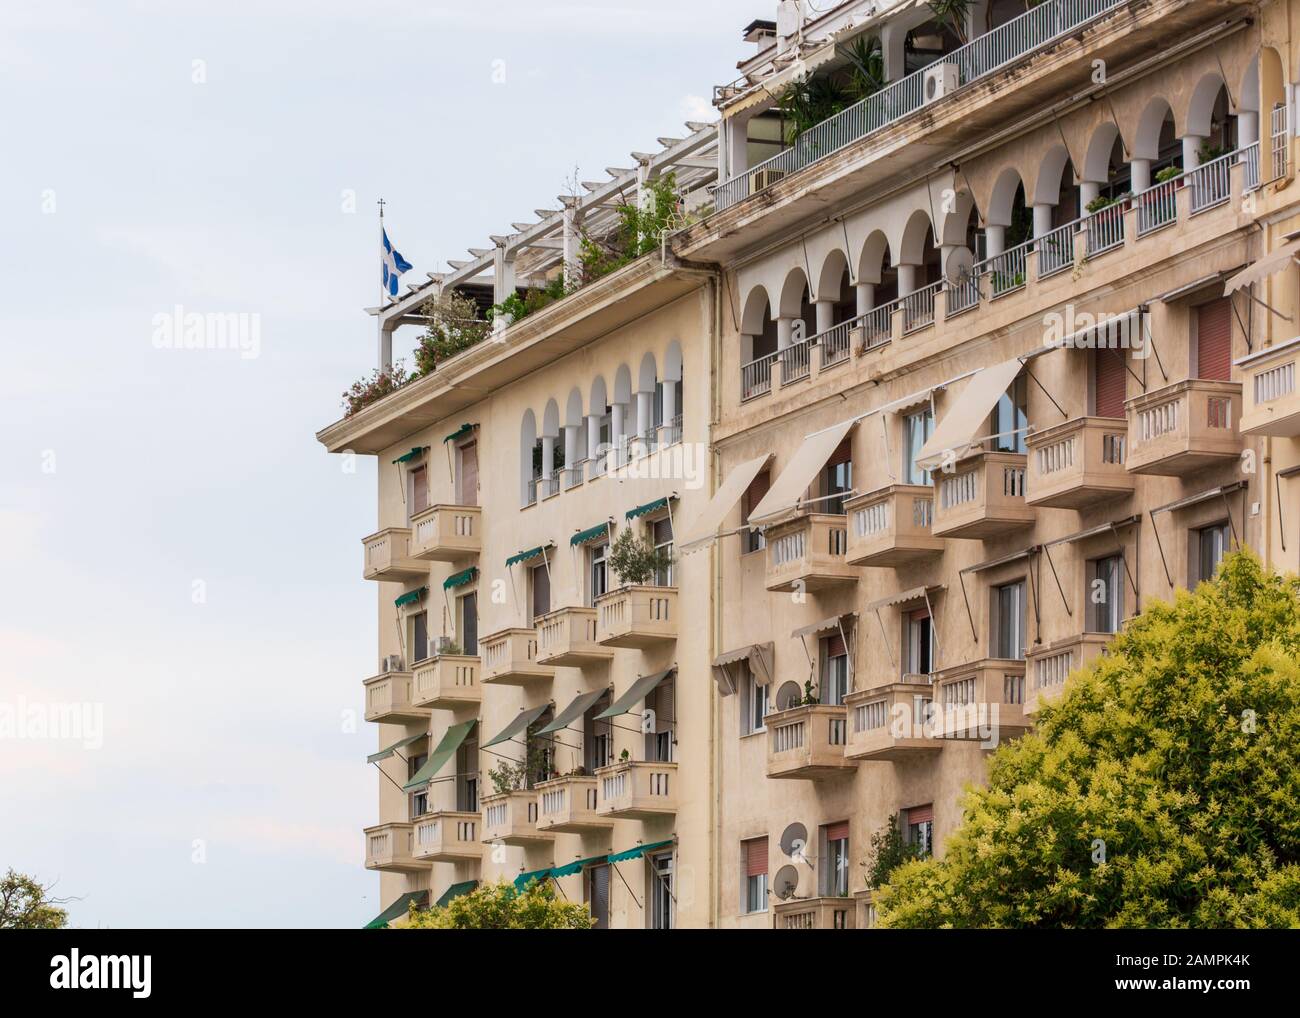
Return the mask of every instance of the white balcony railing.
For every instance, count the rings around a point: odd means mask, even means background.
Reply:
[[[1231,167],[1239,161],[1240,155],[1235,151],[1204,164],[1185,175],[1186,185],[1191,192],[1190,207],[1193,215],[1221,205],[1229,201],[1231,196]]]
[[[813,343],[810,338],[790,345],[779,352],[781,361],[782,375],[782,385],[789,384],[808,378],[811,370],[811,351]]]
[[[1078,234],[1081,219],[1056,228],[1036,240],[1037,261],[1037,276],[1041,280],[1071,268],[1075,261],[1075,238]]]
[[[909,334],[930,326],[934,323],[935,318],[936,296],[944,284],[940,281],[917,290],[904,296],[900,300],[904,315],[904,334]]]
[[[979,272],[988,276],[990,298],[996,299],[1021,289],[1026,285],[1028,266],[1028,253],[1035,245],[1035,241],[1029,241],[988,259],[976,267]]]
[[[741,369],[741,383],[742,401],[766,394],[771,391],[771,383],[772,365],[777,355],[770,354],[743,365]]]
[[[925,84],[928,67],[916,71],[804,132],[791,147],[718,186],[714,191],[715,208],[721,211],[789,174],[816,163],[868,135],[904,119],[926,105]],[[1128,0],[1047,0],[1020,16],[1000,26],[930,64],[956,65],[959,87],[966,86],[1078,29],[1082,25],[1125,4]]]

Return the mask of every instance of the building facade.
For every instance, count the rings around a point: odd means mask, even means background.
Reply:
[[[868,865],[872,837],[895,824],[918,853],[939,853],[960,820],[962,789],[983,779],[989,751],[1031,729],[1038,710],[1144,606],[1211,576],[1226,551],[1248,545],[1275,569],[1300,563],[1300,397],[1295,393],[1300,237],[1295,174],[1293,4],[1194,0],[1062,0],[973,3],[962,23],[941,21],[926,4],[849,2],[817,15],[790,1],[744,30],[754,50],[714,98],[721,116],[552,212],[379,310],[382,364],[393,328],[417,324],[430,293],[509,293],[577,272],[579,236],[607,228],[611,195],[643,204],[651,182],[673,173],[679,210],[655,249],[520,320],[320,434],[325,446],[379,457],[378,532],[365,540],[366,576],[379,582],[381,669],[365,682],[367,717],[378,724],[379,822],[366,831],[367,865],[380,871],[384,901],[438,901],[481,880],[550,880],[609,927],[867,928],[875,921]],[[632,584],[608,567],[611,543],[628,531],[671,554]],[[813,101],[830,92],[846,98],[838,113]]]

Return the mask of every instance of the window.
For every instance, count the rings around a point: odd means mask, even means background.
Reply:
[[[903,674],[928,675],[933,671],[933,637],[932,620],[928,610],[918,610],[904,615],[904,653]]]
[[[1088,565],[1089,632],[1113,634],[1119,631],[1123,615],[1123,562],[1121,556],[1112,556],[1091,561]]]
[[[411,469],[409,473],[409,488],[410,492],[409,505],[409,515],[413,517],[429,508],[429,494],[427,469],[424,464]]]
[[[425,786],[409,794],[408,803],[409,815],[408,819],[412,820],[428,812],[428,785]],[[414,754],[408,758],[408,780],[412,779],[415,775],[425,764],[428,758],[427,753]]]
[[[550,612],[550,581],[549,566],[544,563],[529,569],[530,581],[532,616],[536,619]]]
[[[849,825],[847,821],[836,823],[822,827],[823,850],[822,855],[823,864],[821,876],[822,894],[829,897],[847,897],[849,880]]]
[[[1231,377],[1232,343],[1232,316],[1231,303],[1228,298],[1221,298],[1196,309],[1196,376],[1201,379],[1229,381]]]
[[[656,570],[655,585],[669,587],[673,585],[673,565],[672,561],[673,547],[673,532],[671,516],[666,516],[651,523],[651,535],[656,550],[664,553],[664,563]]]
[[[767,911],[769,842],[767,836],[741,842],[742,860],[745,875],[744,888],[744,912],[749,914]]]
[[[456,482],[458,504],[468,506],[478,505],[478,459],[476,442],[471,441],[457,447],[457,462],[458,466]]]
[[[931,804],[906,809],[906,838],[908,843],[916,847],[921,857],[929,857],[933,851],[933,808]]]
[[[668,930],[673,928],[673,879],[674,875],[673,858],[672,853],[662,853],[648,857],[650,874],[649,879],[650,884],[649,891],[650,906],[649,910],[650,928],[657,930]]]
[[[428,620],[426,611],[413,614],[411,621],[412,640],[411,647],[411,659],[413,663],[425,660],[429,655]]]
[[[1230,528],[1228,523],[1221,523],[1193,531],[1197,570],[1196,581],[1201,582],[1213,579],[1219,566],[1230,547]]]
[[[757,682],[746,662],[738,666],[741,670],[740,693],[741,715],[740,731],[743,736],[765,731],[765,718],[768,711],[768,686]]]
[[[456,784],[457,810],[465,812],[477,812],[479,808],[477,793],[478,771],[478,741],[471,738],[462,743],[457,751],[456,764]]]
[[[458,630],[461,637],[459,641],[463,654],[470,656],[478,655],[477,632],[477,598],[476,593],[469,593],[457,598],[457,612]]]
[[[594,929],[609,929],[609,908],[610,868],[606,863],[587,868],[584,872],[584,888],[589,910],[595,921]]]
[[[1127,390],[1127,372],[1123,350],[1103,348],[1092,351],[1091,363],[1093,408],[1095,417],[1121,419],[1125,417],[1125,402]]]
[[[584,714],[583,727],[584,763],[589,773],[593,773],[598,768],[611,765],[614,759],[613,738],[613,727],[611,719],[601,719],[597,716],[610,707],[610,696],[606,693]]]
[[[1024,579],[993,588],[992,608],[993,622],[991,635],[992,657],[1005,660],[1023,660],[1025,651],[1026,602]]]
[[[526,787],[531,790],[537,783],[551,779],[555,761],[555,744],[553,735],[542,735],[537,733],[554,719],[554,709],[547,709],[528,729],[525,739],[525,761],[527,765],[527,776]]]
[[[768,470],[763,470],[754,479],[749,486],[742,500],[742,524],[747,524],[752,512],[766,495],[770,487],[770,474]],[[741,535],[743,552],[748,553],[762,550],[765,546],[765,537],[761,530],[745,530]]]
[[[823,499],[819,504],[819,512],[832,515],[841,515],[845,513],[843,496],[852,491],[852,451],[849,439],[845,439],[830,458],[823,473]]]
[[[993,415],[993,448],[1000,452],[1026,453],[1028,393],[1026,376],[1022,373],[1011,386],[1000,398]]]
[[[838,633],[824,638],[820,641],[821,659],[821,703],[836,705],[842,704],[849,691],[849,662],[847,648],[843,637]]]
[[[934,416],[931,407],[920,412],[909,415],[904,419],[904,430],[903,473],[904,483],[911,485],[929,485],[933,482],[930,472],[920,468],[916,462],[925,444],[934,432]]]
[[[670,678],[664,680],[646,696],[644,707],[647,712],[643,722],[646,726],[645,741],[645,760],[652,762],[670,762],[674,759],[675,701],[675,681]]]
[[[608,592],[609,586],[608,558],[609,550],[608,540],[595,544],[589,545],[586,552],[588,563],[588,595],[587,606],[592,606],[597,598]]]

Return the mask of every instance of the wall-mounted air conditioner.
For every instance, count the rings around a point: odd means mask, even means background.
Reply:
[[[774,168],[767,168],[754,172],[751,176],[751,192],[761,191],[773,185],[779,181],[786,175],[786,171]]]
[[[404,663],[401,655],[389,655],[383,658],[381,665],[382,673],[399,672],[404,671]]]
[[[936,63],[925,70],[923,103],[930,104],[956,91],[960,83],[960,73],[957,65],[946,63]]]

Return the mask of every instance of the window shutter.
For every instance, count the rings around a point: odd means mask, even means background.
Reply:
[[[933,821],[933,807],[931,803],[907,809],[907,823],[910,825]]]
[[[849,821],[843,821],[836,823],[827,825],[825,829],[826,833],[826,838],[828,842],[848,839],[849,835]]]
[[[847,652],[844,640],[840,634],[837,633],[825,639],[825,652],[827,657],[846,656]]]
[[[1231,306],[1228,298],[1222,298],[1197,308],[1197,375],[1200,379],[1221,380],[1231,380]]]
[[[746,871],[746,875],[750,877],[768,874],[769,838],[761,837],[743,842]]]
[[[1094,377],[1095,413],[1096,417],[1125,418],[1126,370],[1123,351],[1109,350],[1096,350],[1093,357]]]
[[[758,505],[769,490],[771,481],[769,471],[763,470],[752,480],[745,494],[743,508],[744,520],[747,521],[751,512]]]

